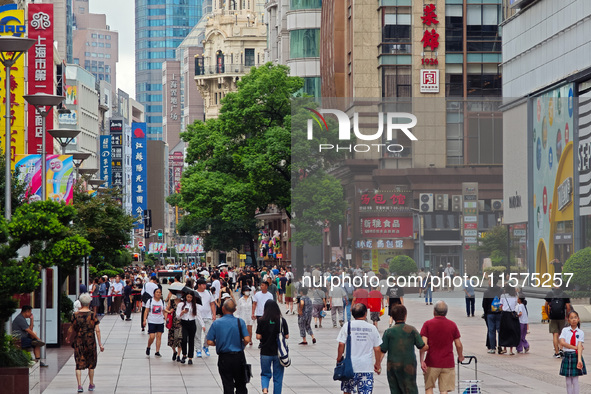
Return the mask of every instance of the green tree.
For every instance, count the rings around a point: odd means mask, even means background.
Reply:
[[[14,213],[16,209],[26,201],[26,197],[27,185],[22,182],[18,179],[18,170],[12,172],[11,187],[11,213]],[[5,158],[3,154],[0,157],[0,213],[4,218],[5,206],[5,195],[6,179],[4,175],[5,173]]]
[[[563,268],[562,273],[573,273],[570,285],[568,286],[576,285],[582,290],[589,290],[591,287],[591,264],[588,263],[591,261],[591,248],[587,247],[578,251],[571,255],[564,265]],[[565,282],[568,280],[568,277],[562,277]]]
[[[73,224],[77,233],[88,240],[93,248],[89,261],[97,270],[100,275],[103,270],[117,270],[129,264],[132,260],[131,256],[124,246],[131,241],[131,231],[136,220],[124,211],[119,202],[120,192],[115,189],[109,189],[94,196],[78,188],[74,192],[74,207],[79,211]]]
[[[400,276],[404,276],[408,275],[417,271],[417,264],[413,259],[408,256],[404,255],[398,255],[391,259],[390,258],[389,267],[390,272]]]
[[[480,252],[488,255],[491,259],[493,266],[504,266],[509,267],[507,260],[507,253],[508,249],[507,238],[507,227],[499,225],[494,227],[486,233],[485,237],[481,239],[480,243],[477,249]]]

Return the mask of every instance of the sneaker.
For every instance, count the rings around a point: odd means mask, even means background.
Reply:
[[[120,312],[120,316],[121,320],[124,320],[124,316],[123,312]]]
[[[125,321],[130,321],[133,319],[127,318],[126,317]]]
[[[337,325],[335,324],[333,324],[333,328],[337,328]]]
[[[177,362],[181,362],[181,357],[179,356],[181,355],[177,356],[176,360]]]
[[[285,314],[287,314],[285,315],[289,314],[289,310],[287,310]]]
[[[557,359],[560,359],[561,358],[560,354],[556,353],[555,353],[553,357]]]
[[[80,385],[78,385],[78,387],[77,392],[80,393],[84,392],[84,390],[82,386]]]
[[[210,357],[210,353],[208,348],[204,348],[203,351],[207,357]]]
[[[487,353],[492,354],[496,353],[495,352],[495,350],[493,349],[489,349]]]
[[[155,355],[155,357],[162,357],[160,353],[158,352],[156,352]]]
[[[37,340],[32,340],[31,343],[32,346],[35,347],[40,347],[45,346],[45,343],[43,341]]]
[[[318,326],[319,325],[315,324],[315,328],[318,328]]]
[[[94,384],[90,384],[88,390],[90,391],[94,391],[95,387],[95,386]]]
[[[524,349],[524,353],[528,353],[529,351],[529,347],[527,347]]]
[[[49,365],[43,362],[41,362],[39,363],[40,367],[49,367]]]
[[[146,356],[148,356],[149,358],[150,354],[150,349],[148,346],[146,349]]]
[[[183,357],[180,362],[183,364],[185,364],[186,360],[186,356],[183,356]]]
[[[192,365],[193,363],[192,359],[189,359],[188,361],[188,365]]]
[[[177,357],[177,352],[175,352],[177,351],[173,352],[172,361],[175,361]]]
[[[323,328],[321,323],[319,326],[319,328]]]
[[[315,345],[317,341],[314,337],[312,340],[313,345],[314,343]]]
[[[564,358],[565,355],[564,354],[563,350],[560,350],[559,353],[560,357],[563,358]]]
[[[202,358],[202,352],[203,351],[199,350],[196,352],[196,357],[198,358]]]

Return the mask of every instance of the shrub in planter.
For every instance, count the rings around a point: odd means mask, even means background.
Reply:
[[[417,264],[413,259],[408,256],[404,255],[400,255],[391,259],[389,263],[389,268],[390,272],[395,274],[404,276],[413,273],[417,271]]]
[[[504,274],[506,270],[506,267],[502,266],[497,266],[493,267],[488,267],[484,269],[484,272],[488,274],[494,274],[497,279],[499,274]]]
[[[0,338],[0,368],[29,367],[32,360],[30,353],[23,350],[18,347],[15,342],[20,342],[20,338],[16,338],[7,334]]]
[[[591,261],[591,248],[585,248],[574,253],[566,262],[561,273],[572,273],[573,275],[569,285],[571,289],[573,285],[578,286],[579,290],[589,290],[591,286],[591,264],[588,263]],[[563,278],[567,280],[569,278]]]

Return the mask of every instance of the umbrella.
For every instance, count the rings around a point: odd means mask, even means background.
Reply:
[[[191,294],[194,298],[195,296],[196,302],[197,304],[202,305],[202,303],[200,295],[195,291],[189,287],[186,287],[186,286],[182,288],[181,292],[185,294]]]
[[[224,262],[225,263],[222,263],[217,266],[218,268],[221,267],[227,267],[228,265],[228,264]]]
[[[169,292],[173,294],[178,296],[178,293],[182,291],[184,287],[184,284],[179,282],[175,282],[168,288]]]

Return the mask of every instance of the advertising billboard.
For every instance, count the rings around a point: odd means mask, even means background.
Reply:
[[[139,218],[136,227],[140,229],[144,226],[142,221],[143,213],[147,208],[147,148],[146,123],[132,123],[132,154],[131,158],[132,174],[132,214]]]
[[[58,201],[62,201],[68,204],[72,202],[73,194],[74,179],[75,175],[74,170],[73,160],[71,155],[46,155],[46,191],[48,200]],[[42,198],[42,189],[41,154],[31,154],[29,155],[17,155],[15,166],[19,171],[18,179],[25,183],[27,190],[26,195],[30,201],[40,201]]]

